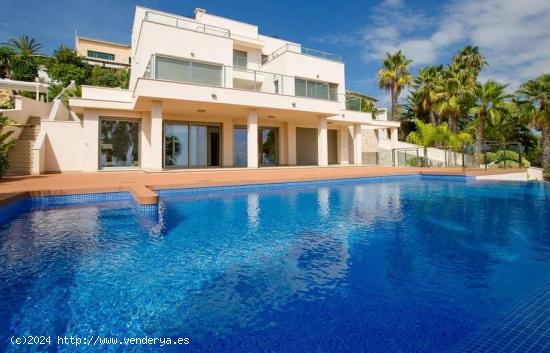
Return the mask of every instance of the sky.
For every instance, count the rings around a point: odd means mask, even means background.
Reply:
[[[477,46],[490,63],[480,74],[480,81],[493,79],[510,84],[509,89],[514,90],[523,82],[550,70],[550,0],[450,0],[445,2],[429,0],[355,0],[325,1],[267,0],[261,1],[227,0],[144,0],[140,1],[120,0],[76,0],[24,1],[0,0],[0,43],[21,35],[30,35],[43,44],[43,53],[50,54],[60,45],[74,46],[75,30],[80,35],[127,43],[130,39],[134,7],[140,5],[181,15],[192,16],[196,7],[204,8],[209,13],[258,25],[262,34],[273,35],[299,43],[306,47],[341,55],[346,65],[346,87],[378,98],[380,107],[389,106],[389,93],[377,88],[377,72],[384,54],[401,49],[405,55],[413,60],[412,73],[425,66],[435,64],[447,64],[458,50],[468,44]]]

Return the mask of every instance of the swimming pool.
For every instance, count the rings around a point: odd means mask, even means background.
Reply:
[[[0,210],[0,347],[0,351],[75,350],[74,345],[18,346],[9,342],[13,336],[36,335],[87,337],[150,337],[189,338],[187,346],[113,345],[101,347],[108,351],[267,352],[446,352],[499,319],[501,315],[541,287],[550,272],[550,188],[541,183],[501,183],[479,182],[466,178],[406,176],[402,177],[247,187],[160,191],[161,201],[158,207],[138,208],[127,193],[49,197],[21,201]],[[80,345],[79,351],[98,351],[93,345]]]

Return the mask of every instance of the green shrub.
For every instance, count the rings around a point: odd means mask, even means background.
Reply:
[[[549,181],[550,181],[550,167],[546,167],[543,171],[543,176],[544,180]]]

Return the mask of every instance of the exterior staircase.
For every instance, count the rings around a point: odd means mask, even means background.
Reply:
[[[5,176],[13,176],[30,175],[32,171],[33,155],[33,147],[40,131],[40,117],[31,117],[30,116],[26,124],[32,126],[24,127],[14,147],[11,148],[8,154],[8,159],[10,166]]]

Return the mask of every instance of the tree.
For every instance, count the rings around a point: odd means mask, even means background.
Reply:
[[[38,66],[35,62],[32,57],[26,54],[17,54],[12,58],[10,66],[11,72],[10,77],[15,80],[34,82],[38,74]]]
[[[104,68],[100,66],[93,66],[88,84],[96,86],[107,87],[113,87],[128,88],[128,80],[129,78],[128,71],[123,69],[116,69]]]
[[[67,86],[70,82],[74,80],[78,86],[87,83],[91,71],[88,65],[86,65],[74,50],[61,45],[57,50],[54,51],[53,60],[50,61],[48,68],[48,73],[53,80],[58,81],[63,86]]]
[[[427,147],[445,147],[450,146],[455,150],[460,150],[463,145],[471,143],[473,140],[471,135],[464,132],[456,134],[451,131],[446,123],[443,123],[437,126],[429,123],[425,123],[418,119],[415,120],[416,130],[412,132],[406,137],[407,142]]]
[[[1,46],[0,49],[0,78],[6,79],[10,79],[11,77],[11,65],[14,58],[16,54],[11,47]]]
[[[415,101],[419,106],[419,110],[422,110],[425,114],[429,115],[430,122],[435,125],[439,124],[439,121],[436,121],[434,105],[437,99],[437,89],[442,77],[443,66],[429,66],[419,71],[414,83],[416,90],[414,96],[416,97]]]
[[[393,54],[387,53],[382,63],[383,67],[378,71],[379,81],[379,87],[385,89],[390,90],[392,105],[392,113],[391,111],[392,120],[396,120],[397,114],[397,101],[402,89],[410,85],[413,79],[413,77],[408,70],[412,62],[403,55],[401,51],[399,51]]]
[[[541,131],[542,155],[542,164],[543,168],[550,168],[550,73],[546,73],[521,85],[517,93],[519,97],[519,105],[522,109],[522,116],[526,123],[530,123]]]
[[[34,38],[25,35],[18,38],[12,38],[8,40],[5,44],[17,50],[21,54],[30,56],[38,54],[38,51],[41,49],[42,45]]]
[[[483,84],[479,84],[478,83],[474,91],[475,99],[474,107],[470,108],[470,113],[477,117],[476,143],[480,147],[485,140],[485,136],[484,132],[487,124],[487,119],[489,119],[489,124],[496,126],[500,124],[502,117],[506,114],[509,107],[506,100],[510,96],[504,92],[507,86],[491,80],[490,80]]]
[[[478,47],[469,45],[460,50],[458,54],[453,57],[453,63],[459,66],[468,71],[470,84],[472,86],[474,86],[481,70],[485,66],[489,64],[484,57],[480,53]]]

